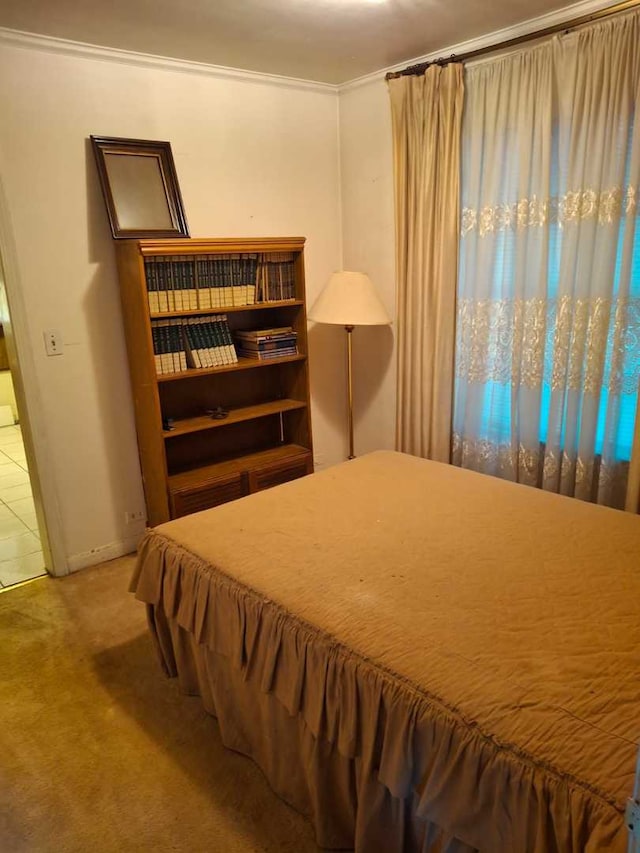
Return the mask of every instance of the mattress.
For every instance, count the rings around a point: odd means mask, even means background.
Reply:
[[[632,790],[640,732],[640,518],[396,452],[377,452],[270,490],[150,530],[141,546],[132,589],[148,606],[151,627],[167,672],[181,674],[190,692],[212,693],[205,683],[213,677],[199,653],[211,653],[229,673],[304,726],[304,737],[332,747],[339,759],[354,763],[343,772],[373,776],[391,800],[404,802],[403,821],[411,820],[415,848],[500,851],[625,850],[624,805]],[[358,831],[359,796],[356,783],[348,783],[355,849],[373,850]],[[384,850],[409,849],[407,832],[397,841],[392,826]]]

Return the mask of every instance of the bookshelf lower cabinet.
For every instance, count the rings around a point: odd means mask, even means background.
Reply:
[[[251,493],[266,489],[298,478],[312,472],[313,466],[311,455],[308,453],[258,468],[253,469],[248,472],[249,492]]]
[[[313,453],[310,413],[304,271],[304,238],[210,239],[123,240],[116,243],[120,289],[148,521],[151,526],[236,499],[313,472]]]
[[[169,478],[171,514],[175,518],[222,504],[228,501],[299,478],[313,472],[312,454],[304,448],[290,445],[272,449],[176,475]]]
[[[245,483],[245,478],[240,474],[234,474],[197,486],[174,491],[170,493],[171,516],[175,518],[216,506],[243,496],[247,493]]]

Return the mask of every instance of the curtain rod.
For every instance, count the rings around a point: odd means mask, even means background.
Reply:
[[[621,0],[623,1],[603,9],[539,30],[460,54],[453,54],[433,60],[416,64],[396,72],[388,72],[385,76],[386,81],[404,76],[418,76],[422,74],[432,65],[438,65],[443,66],[452,62],[462,63],[471,59],[512,47],[561,32],[565,32],[579,26],[623,12],[640,6],[640,0]]]

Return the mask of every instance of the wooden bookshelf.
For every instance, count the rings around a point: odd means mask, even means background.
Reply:
[[[312,438],[310,416],[304,270],[304,238],[232,239],[207,239],[127,240],[115,243],[139,449],[149,525],[154,526],[184,514],[204,509],[312,472]],[[159,321],[172,320],[183,331],[189,318],[210,318],[225,319],[231,332],[291,325],[297,334],[298,354],[262,360],[240,357],[236,363],[209,367],[189,367],[169,373],[157,373],[154,329]],[[170,310],[157,310],[157,280],[151,280],[153,264],[169,264],[171,282],[181,280],[191,295],[197,289],[198,299],[209,290],[198,276],[204,262],[221,269],[230,263],[241,277],[247,258],[256,258],[257,276],[254,289],[250,281],[241,281],[230,305],[193,305],[194,296],[171,295]],[[207,413],[221,407],[226,416],[217,420]],[[280,276],[279,290],[270,284],[272,275]],[[237,303],[247,295],[248,304]]]

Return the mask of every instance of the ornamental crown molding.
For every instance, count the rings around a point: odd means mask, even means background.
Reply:
[[[332,84],[234,68],[206,63],[179,59],[89,44],[81,42],[0,27],[0,44],[21,49],[33,50],[81,58],[165,71],[200,75],[264,84],[335,94],[339,87]]]
[[[386,74],[396,72],[408,67],[441,58],[473,51],[559,25],[570,20],[591,14],[617,4],[612,0],[580,0],[578,2],[527,20],[523,22],[470,39],[402,62],[349,81],[339,85],[338,90],[344,92],[373,82],[382,83]],[[483,62],[490,61],[490,57],[482,57],[474,62]],[[512,50],[522,50],[521,46]],[[472,61],[468,64],[476,64]]]

